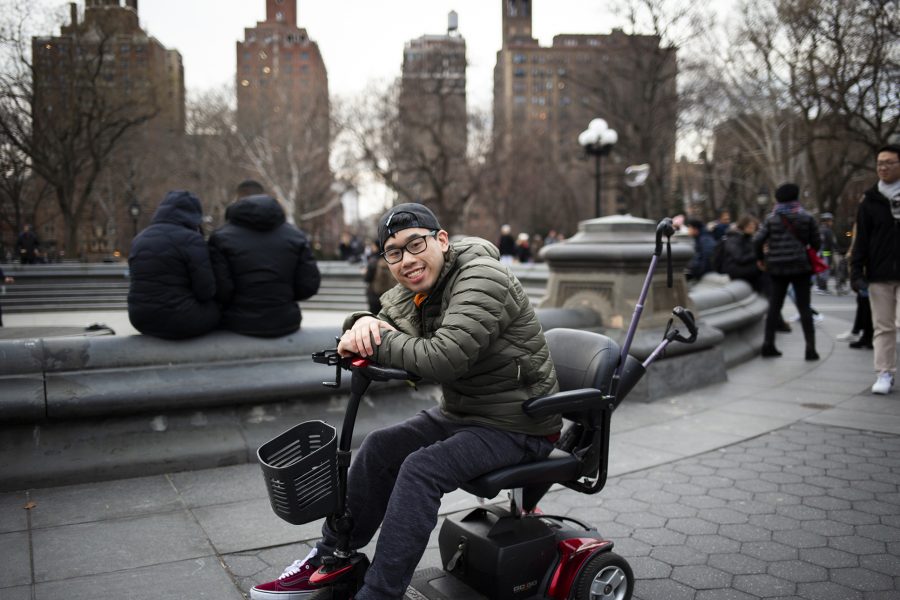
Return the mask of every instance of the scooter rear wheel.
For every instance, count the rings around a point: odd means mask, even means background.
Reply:
[[[631,600],[634,584],[633,572],[625,559],[613,552],[603,552],[590,558],[575,582],[573,600]]]

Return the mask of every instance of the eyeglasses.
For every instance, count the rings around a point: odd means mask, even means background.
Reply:
[[[881,168],[883,167],[887,168],[895,166],[899,164],[900,164],[900,161],[895,160],[893,161],[880,161],[876,163],[877,168]]]
[[[380,254],[388,264],[395,264],[402,260],[404,251],[413,255],[417,255],[425,251],[427,247],[427,237],[437,237],[438,231],[434,230],[427,234],[415,236],[411,239],[402,247],[388,249]]]

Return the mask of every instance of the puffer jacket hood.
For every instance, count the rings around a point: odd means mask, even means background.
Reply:
[[[167,193],[164,199],[157,209],[153,216],[152,223],[170,223],[183,226],[197,231],[201,224],[203,216],[201,202],[195,195],[188,191],[182,190],[175,190]]]
[[[273,197],[266,195],[255,195],[242,198],[230,206],[226,212],[226,219],[231,223],[258,231],[269,231],[278,227],[286,222],[285,213],[280,203]]]

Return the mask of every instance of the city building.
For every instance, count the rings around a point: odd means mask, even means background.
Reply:
[[[446,35],[424,35],[405,44],[400,83],[398,115],[399,140],[394,158],[397,171],[395,187],[400,193],[401,201],[421,201],[435,209],[441,222],[451,224],[457,220],[460,199],[468,195],[466,171],[467,130],[466,89],[466,41],[459,33],[457,14],[452,11],[448,17],[448,29]]]
[[[38,232],[53,253],[69,238],[77,237],[80,241],[77,252],[85,258],[105,258],[127,248],[137,223],[129,204],[144,172],[136,172],[136,164],[146,165],[153,156],[153,146],[163,140],[180,139],[185,129],[185,95],[183,62],[178,51],[167,48],[139,27],[138,0],[86,0],[81,20],[76,3],[70,3],[70,22],[61,27],[59,35],[32,37],[33,132],[35,149],[51,148],[60,155],[40,157],[48,164],[55,161],[59,171],[68,168],[63,162],[81,163],[82,178],[69,184],[82,190],[94,190],[64,217],[46,203]],[[144,223],[149,216],[151,199],[157,192],[145,190]],[[92,153],[93,163],[84,159]]]
[[[574,197],[575,207],[567,207],[571,223],[555,226],[571,231],[575,221],[594,216],[593,161],[583,161],[584,152],[576,140],[593,118],[603,118],[618,132],[619,140],[612,152],[603,162],[602,214],[629,211],[638,215],[656,210],[644,197],[668,195],[674,161],[677,105],[675,48],[662,46],[658,36],[627,34],[617,29],[608,34],[557,34],[549,47],[543,46],[532,36],[532,0],[502,0],[502,48],[498,51],[494,74],[494,127],[497,146],[508,153],[532,154],[512,161],[521,169],[555,174],[559,180],[554,186],[562,195],[567,188]],[[647,195],[629,189],[622,183],[622,173],[628,164],[651,164]],[[527,165],[532,160],[545,161],[541,166]]]
[[[254,168],[249,175],[259,180],[270,193],[282,202],[289,220],[320,239],[321,244],[336,247],[342,221],[340,201],[334,189],[334,179],[329,165],[330,137],[329,97],[327,71],[318,46],[304,28],[298,27],[298,0],[266,0],[266,19],[245,30],[244,39],[236,43],[237,124],[242,143]]]

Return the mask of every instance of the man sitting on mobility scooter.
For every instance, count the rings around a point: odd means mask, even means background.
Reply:
[[[373,561],[354,600],[402,599],[437,521],[441,497],[469,480],[502,467],[545,458],[552,450],[562,425],[559,414],[535,419],[522,412],[523,401],[558,392],[556,373],[538,319],[519,281],[499,259],[497,248],[483,240],[471,237],[452,243],[434,215],[425,205],[410,203],[395,206],[379,219],[379,243],[398,285],[383,295],[380,314],[356,313],[347,318],[338,347],[340,355],[361,355],[387,366],[405,369],[442,385],[441,404],[396,425],[372,432],[366,437],[349,471],[347,502],[353,518],[350,548],[365,547],[382,524]],[[333,550],[338,535],[325,522],[322,539],[308,557],[291,564],[277,580],[251,588],[252,600],[294,600],[307,598],[319,588],[308,581]]]

